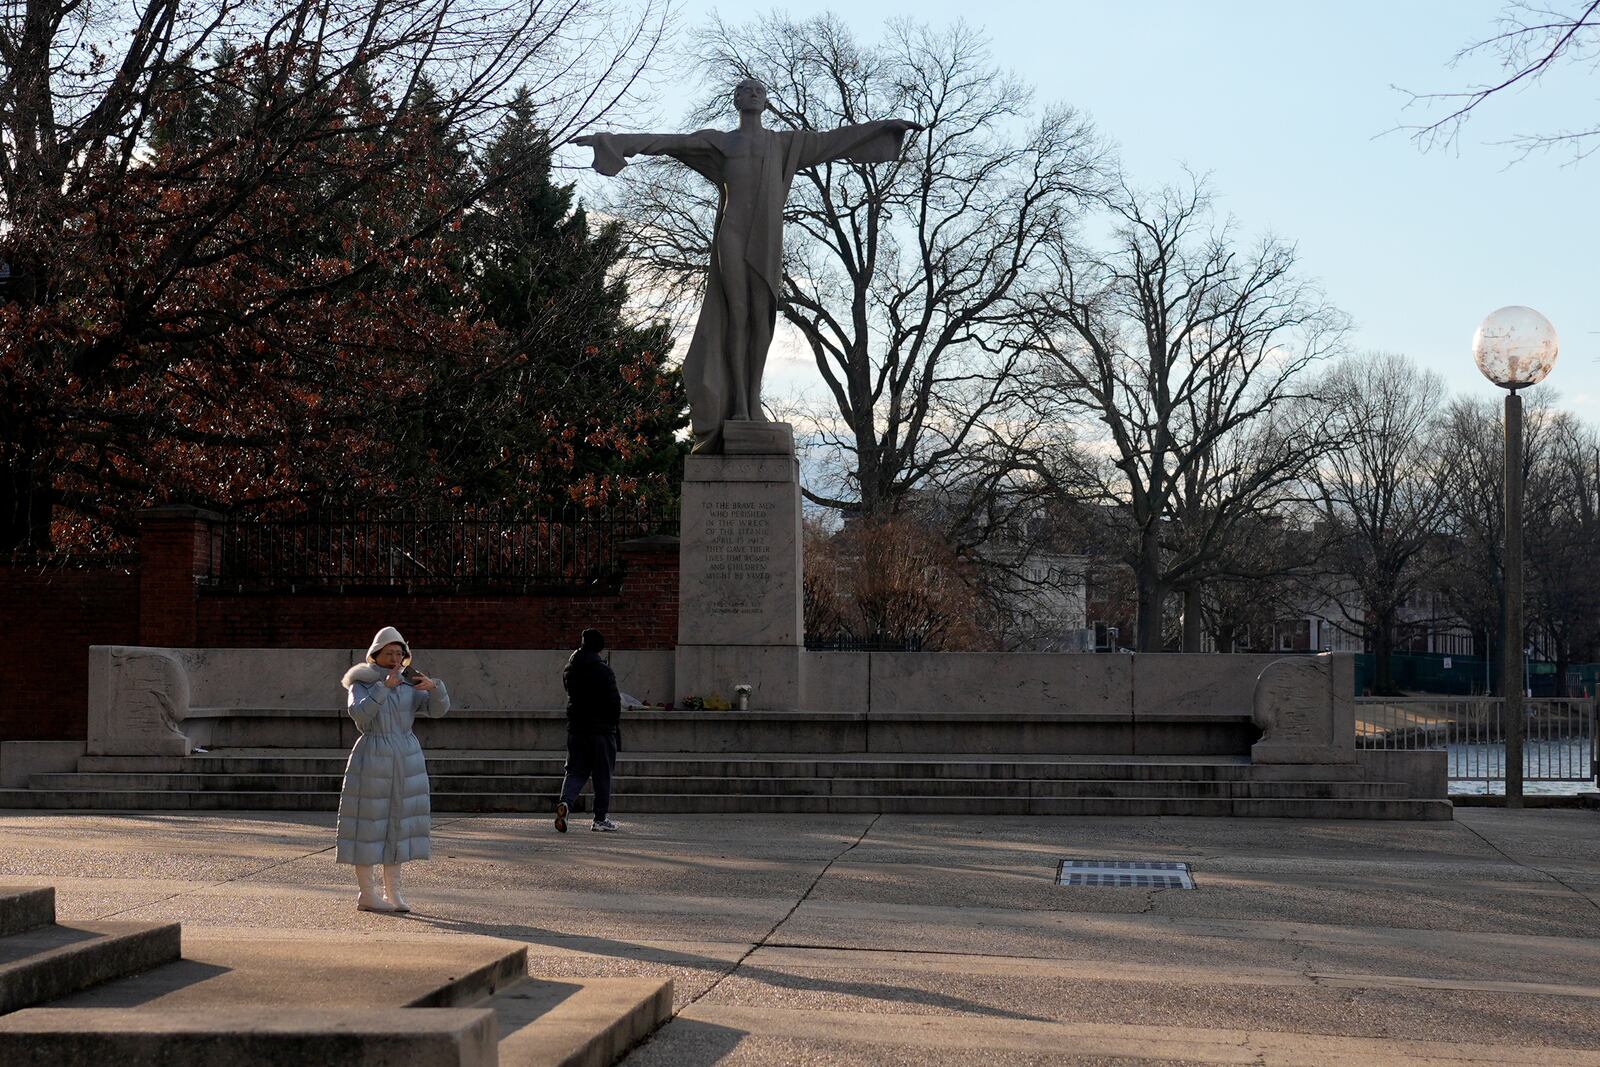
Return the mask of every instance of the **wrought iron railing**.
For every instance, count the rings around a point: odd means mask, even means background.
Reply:
[[[860,636],[845,634],[822,636],[808,634],[805,639],[805,647],[809,651],[854,652],[918,652],[923,650],[923,641],[919,636],[913,635],[894,637],[878,634]]]
[[[40,572],[105,570],[128,572],[136,570],[140,562],[140,554],[127,552],[105,553],[76,553],[36,551],[23,549],[6,554],[0,553],[0,564],[21,570],[32,570]]]
[[[1359,698],[1356,703],[1357,746],[1361,748],[1391,750],[1442,750],[1448,753],[1448,777],[1455,782],[1499,782],[1505,779],[1504,701],[1494,697],[1426,697],[1418,698]],[[1594,781],[1596,773],[1597,705],[1593,698],[1538,698],[1525,700],[1524,780],[1562,782]]]
[[[381,513],[278,520],[230,519],[213,524],[204,586],[219,592],[268,592],[388,590],[415,592],[529,592],[594,591],[617,587],[622,571],[621,544],[643,536],[676,533],[676,521],[646,510],[628,509],[518,513]]]

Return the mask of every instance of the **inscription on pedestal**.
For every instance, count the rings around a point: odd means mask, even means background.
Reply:
[[[770,501],[707,500],[702,503],[705,527],[704,575],[707,586],[707,613],[720,616],[761,615],[766,592],[773,578],[773,556],[772,529],[778,506]]]
[[[795,460],[779,457],[689,457],[682,503],[680,566],[679,645],[799,645],[803,639],[801,615],[800,500]]]

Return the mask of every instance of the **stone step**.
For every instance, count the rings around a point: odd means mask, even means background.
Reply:
[[[54,888],[50,886],[0,886],[0,938],[52,924],[55,918],[54,897]]]
[[[397,1064],[448,1067],[598,1067],[615,1063],[672,1015],[672,982],[661,978],[529,979],[526,944],[468,935],[410,943],[398,958],[373,954],[365,938],[260,936],[262,932],[218,930],[191,937],[185,959],[56,999],[51,1007],[25,1009],[0,1018],[0,1064],[98,1067],[108,1062],[246,1067],[299,1063],[329,1065]]]
[[[857,795],[876,796],[912,795],[1108,797],[1150,795],[1186,797],[1302,797],[1405,798],[1408,794],[1403,784],[1383,782],[1269,782],[1190,780],[1067,779],[800,777],[673,777],[620,774],[616,795],[676,793],[801,796]],[[29,787],[38,791],[100,789],[105,791],[338,793],[343,780],[339,775],[321,775],[65,773],[32,775]],[[432,775],[433,794],[527,794],[553,796],[559,791],[561,776]]]
[[[851,777],[870,778],[1022,778],[1239,781],[1261,777],[1262,768],[1253,768],[1247,759],[1113,759],[961,754],[938,756],[855,756],[818,755],[780,758],[761,754],[660,754],[623,752],[618,763],[619,776],[751,778]],[[345,750],[273,755],[255,749],[248,754],[215,753],[188,757],[82,757],[77,770],[87,773],[172,774],[177,773],[342,775],[349,754]],[[560,775],[565,753],[547,752],[519,754],[455,754],[448,751],[428,754],[429,771],[436,776],[497,775],[525,776]],[[1307,778],[1361,780],[1358,768],[1273,766],[1269,772],[1275,781]]]
[[[125,1008],[37,1008],[0,1019],[0,1062],[9,1067],[103,1067],[106,1063],[136,1065],[181,1064],[185,1067],[280,1067],[293,1064],[315,1064],[319,1067],[369,1067],[376,1064],[403,1064],[407,1067],[490,1067],[497,1063],[494,1013],[480,1008],[377,1008],[360,1011],[300,1007],[266,1010],[259,1006],[231,1005],[200,1009],[155,1011]]]
[[[613,814],[625,819],[630,813],[948,814],[1018,816],[1236,816],[1339,819],[1451,819],[1453,810],[1449,802],[1384,799],[1242,799],[1157,797],[953,797],[943,796],[855,797],[732,797],[703,795],[630,797],[613,804]]]
[[[575,980],[544,980],[530,977],[477,1004],[495,1012],[501,1036],[498,1051],[499,1067],[610,1067],[672,1016],[672,980],[649,978],[586,978]]]
[[[112,811],[148,810],[218,810],[334,811],[337,806],[338,792],[293,793],[138,790],[109,791],[89,789],[0,789],[0,809],[35,810],[89,810]]]
[[[162,1003],[159,1009],[79,1005],[23,1011],[0,1020],[0,1062],[9,1067],[99,1067],[108,1062],[147,1064],[180,1063],[197,1067],[277,1067],[281,1064],[349,1065],[400,1064],[423,1067],[610,1067],[672,1015],[672,984],[669,978],[593,978],[546,980],[523,977],[467,1006],[430,1007],[338,1006]]]
[[[113,979],[145,971],[180,958],[181,940],[179,923],[107,922],[41,926],[0,938],[0,1016],[43,1003]]]
[[[292,773],[278,774],[194,773],[68,773],[33,774],[29,779],[29,789],[46,791],[98,789],[109,791],[212,792],[233,792],[338,793],[342,783],[342,773],[317,775]]]
[[[1239,817],[1270,818],[1417,820],[1438,821],[1452,821],[1454,805],[1447,799],[1388,799],[1354,800],[1317,798],[1234,799],[1232,815]]]
[[[528,972],[527,946],[508,947],[507,950],[475,967],[458,968],[462,972],[442,979],[437,987],[406,1002],[405,1008],[436,1008],[473,1006],[503,989],[524,979]]]
[[[527,977],[527,945],[470,934],[381,946],[369,936],[323,929],[313,938],[293,930],[197,928],[184,933],[184,958],[172,965],[96,987],[53,1003],[57,1008],[92,1009],[146,1006],[155,1011],[221,1009],[237,1005],[360,1011],[394,1008],[468,1008]]]
[[[1243,755],[1261,734],[1246,715],[1191,715],[1153,721],[1135,721],[1125,716],[1096,717],[1035,713],[986,715],[951,712],[919,712],[869,718],[859,714],[637,712],[624,718],[624,733],[638,749],[654,751],[707,752],[722,747],[744,751],[803,754],[826,752],[846,755],[869,751],[937,754],[952,751],[1041,751],[1083,754],[1123,754],[1139,751],[1185,754]],[[206,748],[340,746],[353,742],[356,731],[347,716],[232,716],[193,719],[185,729]],[[559,748],[566,728],[560,718],[499,709],[417,722],[417,734],[427,749]]]
[[[896,796],[681,794],[619,794],[615,812],[637,814],[670,813],[914,814],[1021,815],[1162,815],[1412,819],[1449,819],[1453,810],[1449,802],[1407,799],[1330,797],[1196,797],[1155,795],[1103,797],[900,795]],[[337,793],[57,790],[0,790],[0,807],[93,810],[282,810],[333,811],[337,805]],[[552,797],[548,794],[444,793],[432,797],[435,813],[549,813]]]

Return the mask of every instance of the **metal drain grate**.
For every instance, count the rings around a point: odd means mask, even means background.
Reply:
[[[1085,887],[1120,887],[1166,889],[1196,889],[1187,863],[1168,861],[1077,859],[1062,859],[1058,865],[1057,884],[1062,886]]]

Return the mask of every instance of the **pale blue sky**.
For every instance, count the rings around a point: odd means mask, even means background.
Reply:
[[[1455,50],[1490,33],[1503,0],[1369,0],[1056,3],[853,0],[848,6],[800,0],[783,8],[794,17],[834,9],[865,39],[892,16],[909,15],[936,25],[962,19],[988,32],[996,59],[1035,85],[1041,102],[1063,100],[1087,112],[1118,146],[1130,177],[1146,186],[1179,179],[1183,166],[1210,176],[1219,207],[1249,232],[1268,230],[1298,244],[1302,266],[1357,323],[1353,347],[1401,352],[1444,374],[1455,390],[1500,395],[1478,375],[1470,356],[1470,339],[1481,317],[1503,304],[1527,304],[1543,312],[1559,330],[1563,353],[1548,383],[1561,392],[1564,405],[1600,424],[1600,293],[1593,264],[1600,241],[1600,157],[1572,165],[1556,154],[1514,162],[1512,150],[1489,143],[1515,133],[1592,124],[1600,114],[1600,73],[1571,71],[1523,92],[1498,97],[1466,128],[1457,149],[1423,153],[1402,133],[1383,133],[1413,118],[1395,84],[1419,91],[1453,89],[1494,77],[1488,62],[1449,68]],[[727,17],[765,9],[689,0],[680,9],[686,26],[719,7]],[[781,376],[804,378],[804,368],[789,364]]]

